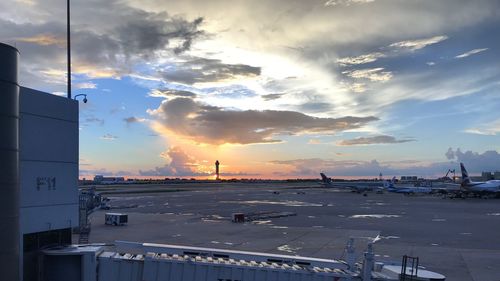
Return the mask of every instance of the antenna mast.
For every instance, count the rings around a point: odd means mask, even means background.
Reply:
[[[70,0],[67,0],[67,96],[70,100],[71,98],[71,46],[70,27]]]

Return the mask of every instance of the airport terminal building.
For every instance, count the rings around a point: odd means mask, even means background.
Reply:
[[[78,225],[78,102],[35,90],[18,86],[18,68],[19,52],[11,46],[0,44],[0,58],[2,62],[0,70],[0,129],[2,140],[0,147],[0,167],[6,172],[0,181],[2,192],[0,209],[2,231],[0,235],[1,248],[0,259],[4,280],[38,280],[40,272],[38,257],[39,250],[50,246],[71,244],[72,228]],[[18,257],[17,262],[12,256]]]

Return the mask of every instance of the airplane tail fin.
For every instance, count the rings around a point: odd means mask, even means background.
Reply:
[[[396,179],[395,175],[391,180],[392,181],[384,181],[384,188],[387,189],[392,189],[394,188],[394,184]]]
[[[462,185],[466,185],[471,183],[471,181],[468,174],[467,169],[466,171],[465,167],[463,163],[460,163],[461,170],[462,176]]]
[[[322,180],[322,181],[324,184],[328,184],[331,183],[331,179],[327,177],[324,173],[320,173]]]

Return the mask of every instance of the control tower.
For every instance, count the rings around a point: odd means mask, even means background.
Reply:
[[[216,180],[220,180],[219,169],[219,164],[220,164],[218,160],[216,160],[215,165]]]

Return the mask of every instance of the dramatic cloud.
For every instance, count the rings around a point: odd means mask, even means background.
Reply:
[[[376,61],[379,58],[385,57],[384,53],[376,52],[374,53],[373,53],[362,55],[355,57],[349,57],[341,58],[337,60],[338,63],[345,66],[348,65],[355,65],[368,63]]]
[[[181,53],[190,48],[194,38],[202,34],[202,32],[198,30],[198,26],[202,23],[203,18],[198,18],[191,22],[188,22],[182,18],[176,17],[168,18],[167,13],[152,14],[154,13],[145,13],[143,17],[135,18],[131,18],[122,26],[118,27],[116,31],[121,46],[125,47],[125,52],[135,54],[159,50],[168,46],[171,40],[181,40],[181,43],[174,47],[175,54]]]
[[[154,97],[170,98],[173,97],[180,97],[195,98],[197,95],[194,93],[189,91],[170,89],[154,89],[156,90],[152,90],[149,94],[149,96]]]
[[[456,161],[464,163],[468,171],[477,173],[483,171],[500,171],[500,154],[495,150],[490,150],[483,153],[474,152],[470,151],[462,152],[459,147],[454,152],[452,148],[449,148],[445,155],[450,160],[456,159]]]
[[[381,144],[387,144],[402,143],[414,141],[416,140],[412,139],[399,139],[399,140],[392,136],[384,135],[378,135],[380,136],[366,137],[359,137],[354,139],[344,140],[341,141],[337,143],[338,145],[345,146],[360,145]]]
[[[383,72],[384,68],[375,68],[371,69],[365,69],[355,70],[343,71],[342,73],[352,78],[359,79],[367,79],[371,81],[380,82],[385,82],[390,80],[393,76],[391,72],[389,71],[384,71]]]
[[[279,161],[271,161],[272,164],[286,165],[292,171],[284,173],[280,172],[276,175],[291,177],[298,175],[319,177],[319,173],[323,172],[328,176],[332,177],[334,176],[341,177],[345,176],[350,177],[378,177],[380,172],[387,177],[397,175],[414,175],[426,177],[438,177],[443,175],[448,169],[452,169],[458,167],[458,163],[452,162],[438,162],[430,163],[412,160],[398,161],[391,161],[383,162],[376,160],[363,161],[357,160],[338,160],[313,158],[311,159],[302,159]]]
[[[210,172],[198,172],[197,169],[200,165],[193,157],[185,153],[181,148],[177,147],[172,147],[161,156],[169,160],[169,164],[159,167],[157,167],[152,170],[140,170],[139,173],[142,176],[176,176],[180,177],[187,176],[206,176],[210,175]]]
[[[115,136],[112,135],[108,133],[100,137],[100,139],[108,141],[112,141],[117,139],[119,137]]]
[[[188,50],[195,39],[200,37],[204,34],[199,28],[204,19],[198,18],[190,21],[178,16],[171,16],[163,12],[155,13],[133,8],[121,1],[112,0],[108,1],[90,1],[81,6],[76,3],[72,29],[72,46],[73,72],[94,78],[117,77],[134,72],[133,66],[163,55],[167,52],[178,54]],[[60,10],[50,1],[36,2],[37,9],[32,16],[32,23],[25,20],[14,21],[9,17],[0,17],[0,39],[5,42],[13,42],[22,53],[21,76],[21,82],[30,87],[40,88],[40,85],[49,85],[60,91],[65,82],[64,78],[65,66],[65,26],[54,13]],[[80,22],[84,13],[85,22]]]
[[[261,75],[261,68],[243,64],[224,64],[221,60],[215,59],[197,58],[192,60],[187,61],[177,64],[175,68],[167,68],[159,73],[168,81],[189,84],[225,81],[233,80],[241,78],[249,78]]]
[[[412,51],[418,50],[430,45],[438,43],[447,39],[449,38],[446,36],[434,36],[436,37],[424,38],[425,39],[412,40],[402,41],[391,44],[390,43],[390,47],[396,47],[401,48],[408,49]]]
[[[318,118],[292,111],[281,111],[269,110],[259,111],[255,110],[237,111],[204,105],[187,98],[177,98],[162,103],[159,108],[150,112],[164,129],[199,143],[220,144],[229,143],[238,144],[267,143],[280,142],[280,140],[272,138],[278,135],[289,134],[330,133],[362,127],[369,122],[379,120],[375,117],[353,117],[349,116],[340,118]]]
[[[455,56],[455,58],[464,58],[470,56],[474,54],[480,53],[485,51],[489,49],[487,48],[483,48],[479,49],[474,49],[465,53]]]

